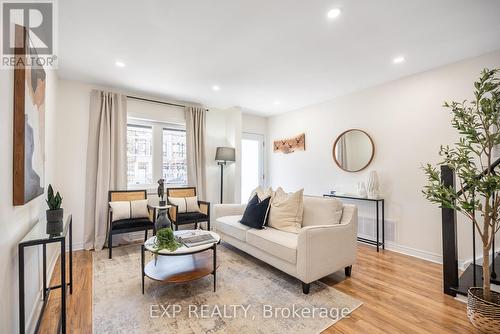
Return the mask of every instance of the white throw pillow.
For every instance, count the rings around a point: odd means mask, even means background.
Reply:
[[[198,204],[198,200],[196,196],[192,197],[168,197],[169,202],[174,205],[178,206],[178,213],[195,212],[200,212],[200,209]]]
[[[147,205],[148,201],[147,199],[143,200],[138,200],[132,201],[130,202],[131,212],[131,218],[147,218],[149,217],[149,213]]]
[[[131,215],[131,209],[130,202],[128,201],[117,201],[113,202],[109,202],[110,207],[111,205],[112,211],[112,220],[113,222],[119,220],[126,219],[130,219]]]
[[[303,189],[300,190],[294,193],[286,194],[280,186],[275,193],[271,203],[269,215],[268,226],[285,232],[298,233],[302,226],[303,216]]]
[[[264,190],[261,186],[258,186],[257,188],[252,191],[250,196],[247,202],[251,202],[249,201],[257,194],[259,201],[261,201],[268,197],[273,197],[274,193],[271,187],[268,188]]]

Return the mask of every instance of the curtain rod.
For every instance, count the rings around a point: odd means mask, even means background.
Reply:
[[[183,107],[184,108],[188,106],[184,105],[178,104],[166,102],[155,100],[149,99],[133,96],[127,95],[126,97],[130,99],[133,99],[142,101],[155,103],[174,106],[181,107]],[[205,111],[209,111],[209,109],[205,109]]]

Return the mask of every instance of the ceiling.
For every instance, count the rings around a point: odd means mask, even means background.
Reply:
[[[238,106],[249,112],[266,116],[285,112],[452,62],[500,49],[500,0],[426,0],[410,1],[388,0],[236,0],[151,0],[147,1],[117,0],[59,0],[59,75],[63,78],[122,88],[160,97],[202,103],[208,106],[223,108]],[[334,20],[327,19],[327,11],[339,7],[343,13]],[[394,64],[393,59],[398,56],[405,56],[404,63]],[[122,68],[115,66],[117,60],[127,65]],[[212,89],[213,85],[220,86],[219,92]]]

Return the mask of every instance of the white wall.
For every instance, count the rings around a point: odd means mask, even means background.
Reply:
[[[270,182],[273,187],[281,186],[290,191],[304,187],[306,194],[322,195],[333,189],[346,192],[354,192],[357,181],[365,181],[370,170],[378,170],[382,193],[387,201],[387,219],[395,225],[395,243],[391,248],[436,261],[441,261],[441,225],[440,209],[423,198],[421,190],[427,179],[420,168],[423,163],[438,163],[438,151],[441,144],[452,144],[457,138],[457,134],[450,124],[450,112],[441,107],[444,101],[472,98],[473,84],[484,67],[500,67],[500,51],[480,57],[460,62],[415,75],[295,111],[269,118],[268,127],[268,140],[292,136],[306,132],[306,151],[289,154],[273,153],[271,145],[267,146]],[[332,145],[337,136],[350,127],[366,130],[373,138],[376,153],[372,164],[364,171],[356,173],[343,172],[335,164],[332,158]],[[470,226],[462,221],[459,225],[460,260],[471,258]],[[370,215],[369,208],[361,204],[361,215]]]
[[[42,195],[23,206],[13,206],[12,190],[13,140],[13,70],[0,70],[0,111],[0,143],[2,155],[0,162],[0,187],[3,191],[2,198],[0,202],[0,271],[2,275],[0,282],[0,290],[2,294],[0,301],[0,333],[14,333],[19,332],[18,295],[18,253],[17,244],[38,220],[45,215],[46,206]],[[41,246],[28,248],[25,253],[25,265],[26,317],[27,331],[32,333],[41,303],[42,266],[41,257]],[[57,77],[55,73],[47,70],[46,93],[46,118],[45,122],[46,130],[46,152],[45,175],[46,185],[53,183],[56,189],[59,185],[54,181],[55,175],[55,154],[56,128],[55,124],[56,108]],[[57,246],[48,248],[48,264],[51,269],[57,256]]]
[[[73,213],[74,233],[74,248],[83,248],[84,195],[85,191],[86,161],[88,130],[90,93],[92,89],[106,89],[132,95],[158,100],[158,98],[140,95],[114,88],[104,87],[73,81],[59,80],[58,107],[58,138],[63,139],[58,141],[56,146],[58,155],[57,174],[58,181],[65,199],[65,207]],[[214,159],[216,147],[229,145],[235,142],[235,131],[238,127],[238,111],[212,109],[207,112],[207,135],[206,148],[207,170],[207,200],[214,204],[219,202],[220,186],[220,171]],[[141,107],[147,108],[147,115],[154,114],[161,118],[164,111],[158,104],[129,100],[131,110],[135,112],[134,116],[141,117],[138,111]],[[179,122],[183,122],[183,116],[176,107],[169,111],[169,117],[162,120],[172,121],[171,115]],[[234,194],[233,188],[227,188],[224,195],[232,201]],[[225,182],[234,184],[233,179],[235,170],[233,165],[233,173],[225,176]],[[231,129],[229,138],[226,132],[227,127]]]

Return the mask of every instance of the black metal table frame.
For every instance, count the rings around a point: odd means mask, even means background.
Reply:
[[[205,252],[213,249],[213,269],[212,274],[214,278],[214,292],[216,292],[216,281],[217,259],[217,253],[216,248],[217,244],[220,244],[220,239],[218,242],[214,243],[211,247],[193,252],[176,254],[168,254],[158,253],[158,256],[182,256],[193,255],[199,253]],[[141,268],[142,294],[146,293],[145,292],[145,277],[147,276],[145,273],[145,246],[143,243],[141,246]]]
[[[342,198],[352,200],[370,201],[375,203],[376,209],[376,240],[366,239],[368,238],[357,237],[357,241],[377,246],[376,247],[378,253],[380,246],[385,250],[385,203],[384,199],[374,199],[359,197],[344,195],[329,194],[325,194],[324,197],[331,197]],[[382,222],[381,226],[382,228],[382,241],[380,241],[380,217]],[[380,210],[381,212],[381,218],[380,215]]]
[[[72,250],[72,216],[69,216],[69,233],[69,282],[66,284],[66,235],[61,236],[50,239],[36,240],[23,242],[18,245],[19,267],[19,317],[20,333],[25,333],[25,293],[24,289],[25,285],[24,274],[24,251],[26,247],[42,245],[43,256],[43,303],[39,317],[38,317],[34,333],[38,332],[40,324],[48,299],[50,292],[55,289],[61,289],[61,315],[59,325],[63,334],[66,334],[66,288],[69,287],[70,295],[73,289]],[[60,243],[60,258],[61,284],[56,286],[51,286],[47,287],[47,276],[46,245],[52,243]]]

